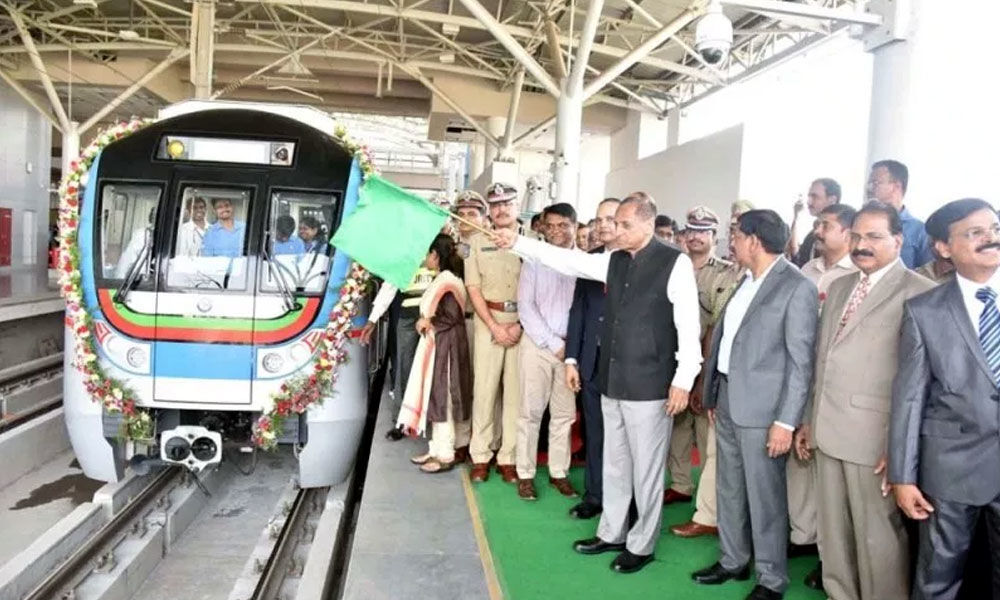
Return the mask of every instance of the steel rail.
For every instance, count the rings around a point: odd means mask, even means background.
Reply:
[[[273,600],[277,598],[291,559],[295,553],[297,540],[296,534],[302,530],[309,513],[309,507],[324,488],[313,488],[311,489],[300,489],[294,501],[256,586],[249,600]]]

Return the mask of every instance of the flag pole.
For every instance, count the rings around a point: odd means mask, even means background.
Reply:
[[[492,236],[493,232],[487,229],[482,226],[460,216],[452,212],[451,215],[454,219],[463,223],[488,236]]]

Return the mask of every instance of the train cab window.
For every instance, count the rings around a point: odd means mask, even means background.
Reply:
[[[274,191],[271,198],[265,256],[267,263],[262,270],[261,290],[276,292],[292,292],[309,294],[322,293],[326,285],[332,251],[329,241],[336,201],[335,195],[294,191]]]
[[[167,270],[167,285],[176,288],[245,289],[247,274],[247,235],[246,226],[251,194],[249,189],[224,187],[188,186],[183,189],[176,235]]]
[[[101,276],[106,279],[125,279],[132,270],[136,270],[136,280],[139,285],[150,277],[153,252],[156,217],[161,193],[160,187],[155,185],[123,184],[105,184],[101,196],[101,213],[100,246]]]

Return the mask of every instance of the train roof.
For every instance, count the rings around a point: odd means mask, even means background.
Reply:
[[[336,120],[329,114],[311,106],[303,105],[269,103],[257,102],[208,100],[186,100],[165,107],[159,111],[158,119],[162,120],[204,111],[229,109],[261,111],[291,119],[311,127],[327,135],[332,135],[337,124]]]

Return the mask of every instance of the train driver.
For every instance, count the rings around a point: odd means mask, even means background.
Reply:
[[[233,258],[241,256],[245,231],[245,223],[235,219],[233,203],[229,198],[212,198],[212,204],[218,220],[208,228],[204,236],[201,255],[206,257],[221,256]]]
[[[196,196],[188,200],[188,209],[191,218],[180,226],[176,256],[194,257],[199,255],[208,224],[206,223],[207,202],[202,196]]]
[[[282,215],[276,218],[275,227],[275,232],[273,246],[273,253],[275,256],[280,255],[291,255],[289,254],[301,255],[305,253],[305,245],[303,241],[300,237],[291,235],[295,232],[296,226],[294,218],[289,215]]]
[[[324,237],[321,233],[321,224],[315,217],[309,216],[302,216],[300,222],[298,232],[306,252],[326,253],[326,241]]]

